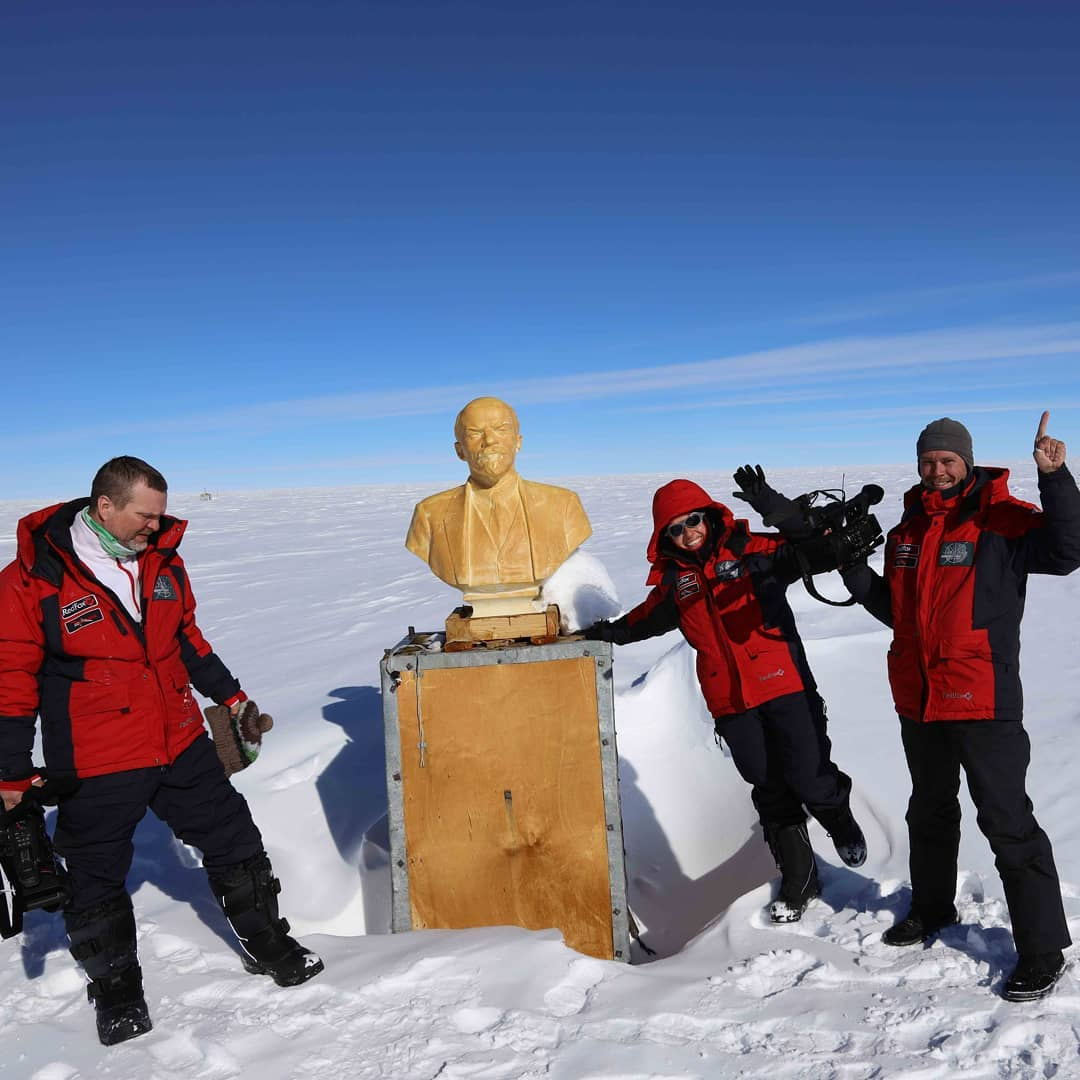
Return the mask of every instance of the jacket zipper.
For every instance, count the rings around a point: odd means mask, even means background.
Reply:
[[[927,723],[931,705],[930,653],[932,642],[930,623],[935,601],[933,586],[937,576],[934,571],[939,554],[944,528],[945,512],[936,512],[929,515],[929,524],[923,539],[923,549],[920,555],[916,580],[916,608],[918,616],[919,657],[922,676],[921,720]]]

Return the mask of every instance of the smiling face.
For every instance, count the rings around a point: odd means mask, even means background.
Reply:
[[[707,539],[708,535],[708,524],[705,516],[700,510],[674,517],[668,524],[665,531],[675,547],[687,552],[694,552],[700,549]],[[677,535],[673,534],[672,526],[677,527]],[[695,524],[688,523],[693,519]]]
[[[937,450],[922,453],[918,459],[918,472],[923,486],[928,490],[946,490],[962,482],[967,476],[968,468],[965,460],[951,451]]]
[[[512,470],[516,454],[522,443],[516,415],[510,406],[496,398],[479,398],[468,404],[459,415],[455,428],[455,450],[459,458],[467,462],[472,480],[481,487],[491,487]]]
[[[150,488],[144,480],[137,480],[130,490],[125,501],[115,500],[106,495],[100,496],[92,515],[120,543],[138,552],[145,550],[151,535],[159,530],[161,517],[166,511],[167,493]]]

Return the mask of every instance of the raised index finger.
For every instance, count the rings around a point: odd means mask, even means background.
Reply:
[[[1042,414],[1038,430],[1035,439],[1036,445],[1045,436],[1050,412],[1045,410]]]

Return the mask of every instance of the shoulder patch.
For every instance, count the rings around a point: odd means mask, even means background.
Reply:
[[[715,567],[715,575],[718,580],[733,580],[739,577],[741,572],[741,564],[739,560],[735,559],[733,560],[724,560],[716,562]]]
[[[971,541],[949,541],[941,544],[938,562],[939,566],[973,566],[975,544]]]
[[[169,575],[163,573],[158,575],[155,581],[152,597],[155,600],[176,600],[178,599],[175,587],[173,581]]]

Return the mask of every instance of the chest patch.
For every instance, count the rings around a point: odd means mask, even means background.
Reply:
[[[920,545],[909,543],[897,543],[894,553],[894,566],[898,568],[913,568],[917,566],[920,552]]]
[[[741,568],[740,560],[724,560],[718,561],[715,565],[715,575],[717,579],[723,581],[736,579],[740,576]]]
[[[950,541],[942,544],[939,553],[938,566],[973,566],[975,544],[971,541]]]
[[[155,581],[152,597],[155,600],[176,600],[178,599],[175,587],[172,578],[166,574],[160,574]]]
[[[89,610],[87,610],[64,622],[64,630],[69,634],[73,634],[87,627],[103,620],[104,616],[102,611],[98,606]]]
[[[99,602],[97,597],[92,594],[87,594],[65,605],[61,609],[61,618],[65,620],[69,619],[78,614],[91,609],[99,607]]]
[[[676,591],[678,599],[685,600],[699,593],[701,589],[701,584],[697,573],[692,572],[680,575],[676,582]]]

